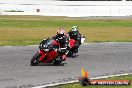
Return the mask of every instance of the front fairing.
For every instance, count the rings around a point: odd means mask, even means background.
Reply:
[[[54,40],[50,38],[46,39],[45,39],[40,43],[39,48],[40,48],[39,52],[41,55],[41,57],[39,58],[42,63],[48,63],[52,62],[53,59],[58,55],[55,50],[54,48],[57,47],[56,41],[55,43]]]
[[[46,39],[44,39],[40,44],[39,48],[41,49],[39,50],[43,50],[47,51],[52,50],[58,48],[59,48],[59,44],[57,44],[57,43],[54,39],[50,38]]]

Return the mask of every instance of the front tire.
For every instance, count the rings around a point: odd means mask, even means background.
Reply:
[[[67,55],[67,57],[72,57],[73,53],[72,51],[69,51]]]
[[[31,60],[31,66],[36,66],[40,63],[39,58],[41,55],[38,51],[33,57]]]

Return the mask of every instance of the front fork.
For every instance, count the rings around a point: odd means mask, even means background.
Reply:
[[[40,50],[39,51],[40,55],[41,53],[41,57],[38,59],[42,62],[45,56],[46,55],[44,51]]]

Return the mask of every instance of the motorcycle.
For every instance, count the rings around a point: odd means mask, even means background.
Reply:
[[[62,59],[62,53],[60,52],[59,54],[57,51],[60,50],[59,46],[60,48],[60,44],[56,42],[53,38],[46,38],[48,39],[44,39],[40,44],[39,47],[39,51],[32,57],[31,62],[31,66],[36,66],[40,63],[54,63],[56,65],[60,64],[63,60]],[[61,47],[61,51],[66,50],[62,48]]]
[[[67,54],[67,57],[72,57],[73,55],[74,54],[78,52],[78,49],[79,47],[85,40],[86,39],[85,36],[81,36],[80,41],[80,42],[77,46],[76,44],[77,40],[76,42],[75,39],[71,38],[69,41],[70,46],[69,51]]]

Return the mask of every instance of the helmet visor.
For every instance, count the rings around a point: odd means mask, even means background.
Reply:
[[[62,39],[64,35],[65,34],[58,34],[59,39]]]

